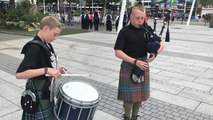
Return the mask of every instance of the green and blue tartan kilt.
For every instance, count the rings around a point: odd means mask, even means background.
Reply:
[[[50,102],[50,101],[49,97],[48,99],[44,99],[42,96],[42,90],[45,84],[48,80],[49,79],[43,79],[39,80],[37,79],[33,79],[32,81],[34,89],[34,92],[37,98],[38,104],[38,110],[37,112],[33,114],[29,114],[23,111],[22,118],[22,120],[57,120],[54,115],[53,108],[54,110],[54,101]]]
[[[133,83],[130,77],[132,69],[133,69],[134,65],[130,63],[123,61],[121,64],[119,79],[118,94],[117,98],[118,100],[122,100],[128,102],[140,102],[145,101],[149,98],[150,94],[150,85],[149,72],[149,68],[144,71],[144,79],[145,81],[141,83]],[[145,59],[146,58],[142,59],[145,60]]]

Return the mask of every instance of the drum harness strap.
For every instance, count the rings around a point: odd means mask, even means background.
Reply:
[[[49,42],[48,45],[39,40],[32,40],[27,44],[36,44],[40,46],[45,49],[46,53],[46,55],[47,53],[49,57],[48,58],[50,62],[53,62],[53,60],[51,59],[52,53],[56,59],[56,68],[57,66],[57,55],[56,55],[52,46]],[[51,84],[51,81],[48,80],[44,85],[42,89],[42,93],[39,94],[38,92],[38,95],[35,97],[42,98],[47,98],[51,97],[49,98],[52,99],[50,94],[51,90],[49,87],[49,86],[51,87],[50,85],[54,84],[53,81],[54,83],[53,79]],[[28,79],[28,81],[31,85],[27,87],[33,89],[33,82],[31,80],[33,79]],[[34,89],[33,91],[35,91]],[[50,89],[50,93],[49,91]],[[51,101],[53,100],[49,100]]]

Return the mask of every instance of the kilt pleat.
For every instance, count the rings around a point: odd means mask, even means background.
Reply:
[[[127,62],[123,61],[121,64],[119,79],[118,94],[117,98],[119,99],[117,100],[122,100],[128,102],[138,102],[145,101],[149,98],[150,94],[150,86],[149,73],[149,69],[145,70],[144,73],[144,78],[145,82],[137,84],[132,82],[131,77],[130,79],[131,72],[134,66],[131,64]]]

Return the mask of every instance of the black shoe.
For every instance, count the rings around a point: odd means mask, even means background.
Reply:
[[[130,118],[125,116],[125,113],[123,116],[124,120],[132,120]]]
[[[132,119],[130,120],[138,120],[136,119],[141,117],[139,115],[135,116],[132,116]]]

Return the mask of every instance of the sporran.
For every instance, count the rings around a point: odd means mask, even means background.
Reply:
[[[24,112],[29,113],[27,114],[32,114],[36,112],[37,112],[38,108],[38,104],[36,96],[31,90],[33,89],[32,83],[33,82],[29,79],[26,84],[26,90],[22,93],[21,100],[21,106]]]
[[[138,84],[145,82],[144,81],[144,71],[139,68],[140,67],[134,66],[131,72],[130,77],[133,83]]]

